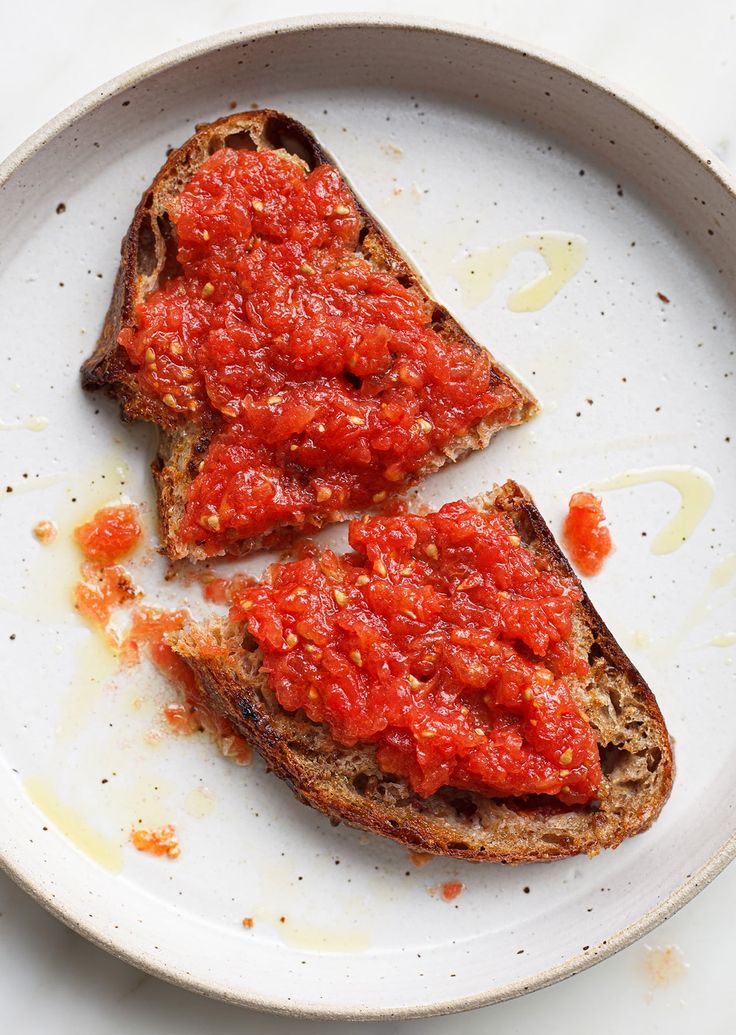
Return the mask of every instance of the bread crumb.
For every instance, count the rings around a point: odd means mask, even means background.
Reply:
[[[58,531],[58,527],[55,522],[48,520],[41,520],[36,523],[31,532],[37,540],[44,545],[53,541],[56,537]]]

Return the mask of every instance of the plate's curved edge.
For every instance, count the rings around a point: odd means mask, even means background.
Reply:
[[[0,162],[0,189],[20,167],[78,119],[94,111],[102,103],[152,75],[196,57],[239,42],[246,43],[272,35],[306,32],[312,30],[367,27],[440,33],[501,48],[564,73],[617,100],[667,136],[708,171],[724,190],[736,199],[736,178],[719,158],[646,103],[578,63],[565,61],[541,48],[527,46],[523,42],[448,21],[425,18],[407,18],[357,13],[298,17],[263,23],[228,31],[184,45],[142,63],[102,85],[61,111]],[[615,954],[672,916],[718,875],[736,856],[736,833],[732,834],[704,865],[655,908],[589,952],[575,956],[528,979],[507,984],[490,993],[448,1000],[426,1006],[342,1011],[236,995],[227,989],[198,983],[185,973],[177,972],[144,954],[121,949],[115,942],[64,909],[62,905],[33,884],[0,847],[0,866],[21,888],[68,927],[117,958],[173,985],[236,1005],[302,1018],[356,1020],[397,1020],[433,1016],[477,1008],[523,995],[570,977]]]
[[[579,62],[568,61],[542,47],[530,46],[519,40],[449,20],[408,16],[396,19],[392,16],[359,12],[350,14],[325,14],[317,16],[300,16],[256,23],[202,38],[165,52],[143,62],[107,81],[68,106],[37,130],[0,162],[0,190],[11,175],[44,146],[76,120],[92,111],[106,101],[148,77],[182,62],[238,42],[247,43],[271,35],[299,33],[312,30],[367,27],[432,32],[489,44],[549,66],[559,72],[571,74],[596,89],[614,98],[645,119],[655,128],[663,131],[708,170],[736,198],[736,176],[714,153],[694,139],[685,129],[636,95]]]
[[[403,1007],[394,1009],[332,1010],[314,1006],[302,1007],[278,1001],[235,995],[227,989],[201,984],[185,974],[175,972],[145,955],[122,950],[110,939],[104,937],[91,925],[86,925],[53,899],[46,897],[0,852],[0,867],[21,889],[72,930],[116,958],[174,986],[235,1005],[303,1019],[366,1021],[410,1020],[472,1010],[519,997],[544,988],[575,975],[614,955],[654,929],[681,909],[720,874],[736,856],[736,832],[714,854],[709,861],[655,908],[587,953],[581,953],[552,968],[541,971],[532,978],[509,983],[488,994],[481,993],[471,997],[451,999],[421,1007]]]

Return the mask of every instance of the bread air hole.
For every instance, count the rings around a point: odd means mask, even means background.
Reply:
[[[167,213],[163,213],[157,217],[158,232],[164,247],[164,254],[163,265],[159,274],[159,282],[163,283],[183,274],[183,269],[177,257],[178,247],[174,227]]]
[[[455,811],[464,818],[469,819],[476,815],[478,811],[478,806],[472,799],[463,797],[457,797],[452,799],[451,803]]]
[[[610,776],[618,766],[622,764],[624,760],[624,756],[629,756],[627,752],[613,744],[599,745],[599,753],[602,771],[605,776]]]
[[[147,214],[141,221],[138,234],[136,264],[139,271],[146,276],[151,276],[156,269],[157,261],[154,232],[151,223],[151,217]]]
[[[603,652],[599,644],[596,639],[594,639],[588,651],[588,662],[591,667],[594,665],[595,661],[603,657]]]
[[[283,116],[271,116],[266,122],[264,135],[269,145],[274,148],[281,148],[301,158],[311,171],[319,163],[313,142],[299,126]]]
[[[253,151],[257,150],[257,145],[248,131],[240,131],[227,135],[224,139],[224,146],[234,150],[242,150]]]
[[[608,690],[609,698],[612,706],[617,716],[620,716],[622,709],[622,704],[621,695],[618,688],[614,685],[611,685]]]
[[[250,134],[247,130],[243,130],[231,133],[224,137],[214,136],[209,141],[207,150],[210,156],[223,148],[228,148],[234,150],[238,150],[257,151],[257,145]]]
[[[647,768],[650,772],[655,772],[659,766],[662,758],[662,754],[661,749],[657,747],[652,747],[646,756]]]

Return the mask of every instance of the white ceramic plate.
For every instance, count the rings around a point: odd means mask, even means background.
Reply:
[[[730,648],[736,624],[727,558],[734,545],[733,341],[736,202],[726,173],[631,103],[584,76],[509,44],[445,28],[341,21],[265,28],[198,44],[136,70],[70,109],[8,160],[2,171],[0,269],[3,353],[0,414],[5,423],[48,422],[1,433],[3,493],[1,510],[3,698],[0,753],[3,864],[30,893],[91,940],[165,979],[236,1002],[311,1016],[384,1017],[429,1014],[493,1002],[571,974],[634,939],[678,908],[731,858],[736,778],[736,709]],[[303,807],[257,763],[243,770],[221,759],[205,736],[182,739],[161,733],[160,707],[170,694],[145,667],[122,672],[68,608],[77,559],[69,543],[70,528],[120,492],[153,508],[146,466],[151,444],[148,428],[120,426],[113,404],[81,394],[77,372],[101,325],[116,268],[119,242],[141,190],[171,147],[186,139],[195,123],[227,113],[232,103],[283,108],[315,129],[376,213],[423,268],[435,292],[538,393],[545,410],[531,425],[501,435],[491,449],[433,478],[424,495],[432,502],[469,496],[510,475],[528,485],[556,529],[571,491],[631,469],[694,464],[712,478],[716,493],[707,514],[680,549],[664,555],[651,552],[652,539],[679,507],[676,489],[656,482],[605,495],[617,550],[590,589],[600,610],[655,690],[676,741],[678,775],[673,796],[652,831],[599,858],[519,869],[435,861],[420,870],[395,845],[339,827]],[[455,260],[525,234],[557,231],[587,240],[585,264],[547,306],[533,313],[509,310],[508,294],[540,273],[541,257],[523,253],[491,293]],[[130,826],[175,823],[183,850],[177,862],[139,855],[126,843]],[[197,587],[163,586],[163,563],[142,555],[133,567],[152,598],[202,607]],[[39,518],[58,520],[62,530],[54,546],[40,546],[30,533]],[[449,878],[463,881],[467,890],[452,904],[427,892]]]

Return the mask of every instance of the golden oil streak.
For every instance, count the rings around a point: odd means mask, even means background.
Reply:
[[[514,258],[522,253],[536,253],[544,259],[547,269],[531,282],[512,292],[507,299],[507,308],[514,312],[537,312],[548,304],[582,268],[587,254],[587,242],[579,235],[556,232],[526,234],[490,248],[478,249],[458,262],[457,278],[462,287],[465,301],[470,305],[477,305],[489,298],[494,289],[508,271]]]
[[[44,777],[37,776],[28,778],[23,784],[25,792],[33,803],[59,830],[72,844],[103,868],[114,873],[121,872],[123,861],[122,847],[92,827],[79,812],[62,801],[58,796],[50,780]]]
[[[680,506],[677,513],[652,542],[651,552],[660,555],[671,553],[683,545],[693,533],[711,506],[715,495],[715,487],[711,476],[705,471],[697,467],[684,465],[672,465],[643,469],[634,469],[623,472],[615,477],[592,484],[590,488],[594,491],[605,491],[623,489],[644,484],[665,483],[675,488],[680,493]]]

